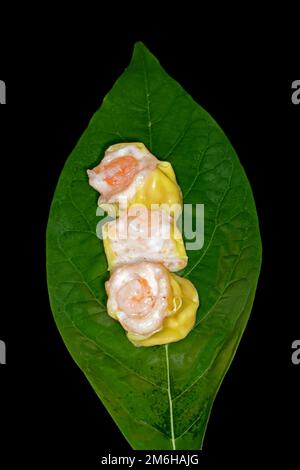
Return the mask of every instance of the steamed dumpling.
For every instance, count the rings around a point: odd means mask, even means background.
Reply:
[[[199,301],[197,291],[191,282],[169,272],[162,264],[149,262],[143,262],[121,266],[115,270],[105,285],[108,298],[107,306],[108,314],[113,318],[119,321],[127,333],[128,338],[135,346],[151,346],[165,344],[183,339],[190,332],[194,325]]]
[[[108,263],[109,270],[123,264],[144,261],[144,260],[162,263],[165,267],[171,271],[177,271],[183,269],[186,265],[188,260],[181,234],[177,227],[173,217],[166,210],[162,209],[150,211],[142,206],[135,206],[130,209],[129,214],[125,212],[121,214],[119,218],[103,224],[103,237],[104,247]]]
[[[177,184],[175,174],[169,162],[161,162],[141,143],[120,143],[109,147],[106,151],[103,159],[93,170],[87,170],[89,178],[89,184],[101,194],[98,204],[104,208],[111,203],[123,208],[136,203],[146,205],[149,209],[152,204],[166,204],[170,206],[174,205],[173,213],[178,213],[182,204],[182,196],[180,188]]]

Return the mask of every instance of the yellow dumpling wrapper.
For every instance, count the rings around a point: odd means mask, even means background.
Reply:
[[[199,306],[199,297],[196,289],[190,281],[170,272],[170,282],[173,293],[173,297],[171,300],[174,308],[164,320],[162,329],[149,337],[145,338],[128,332],[127,335],[128,339],[136,346],[142,346],[147,347],[166,344],[179,341],[185,338],[194,326],[196,318],[197,310]]]
[[[170,162],[163,161],[154,169],[146,179],[142,186],[138,188],[134,198],[130,201],[130,205],[137,204],[143,204],[150,209],[152,204],[167,204],[168,206],[177,205],[182,206],[182,195],[181,190],[177,183],[175,174]]]
[[[112,270],[117,266],[128,263],[136,263],[144,260],[161,263],[169,270],[173,272],[183,269],[187,264],[188,259],[181,233],[176,225],[176,221],[170,215],[163,211],[151,212],[144,209],[140,216],[128,218],[121,217],[112,221],[107,222],[103,225],[102,230],[104,248],[108,264],[108,270]],[[162,233],[164,228],[166,231],[166,236],[163,240]],[[137,224],[140,229],[138,235],[136,230]]]

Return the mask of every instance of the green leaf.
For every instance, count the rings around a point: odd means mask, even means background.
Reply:
[[[250,186],[234,150],[225,135],[208,113],[197,104],[162,68],[155,57],[139,42],[135,47],[131,63],[105,98],[68,160],[62,172],[52,204],[47,231],[47,263],[48,283],[51,305],[57,326],[68,349],[126,438],[134,449],[201,449],[212,404],[222,380],[232,360],[247,322],[253,301],[261,263],[261,245],[256,210]],[[165,346],[146,348],[135,348],[127,339],[121,326],[107,315],[104,282],[108,277],[106,260],[101,242],[96,236],[96,225],[99,219],[96,215],[97,194],[87,183],[86,169],[96,165],[109,145],[124,141],[142,141],[160,160],[169,160],[174,167],[186,203],[205,203],[205,237],[203,249],[189,252],[189,263],[182,274],[191,280],[199,292],[201,303],[195,327],[185,340]]]

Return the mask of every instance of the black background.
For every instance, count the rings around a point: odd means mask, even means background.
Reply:
[[[297,264],[298,246],[298,176],[300,107],[291,103],[291,82],[298,78],[268,37],[257,45],[252,42],[239,44],[240,35],[227,44],[223,35],[215,43],[198,27],[186,23],[150,24],[125,22],[108,26],[100,17],[98,26],[92,27],[88,34],[71,23],[63,41],[55,42],[56,28],[51,29],[48,42],[41,37],[42,26],[31,38],[21,35],[16,43],[7,36],[0,66],[0,78],[7,83],[7,105],[0,107],[1,129],[1,186],[2,232],[4,239],[2,246],[2,304],[0,338],[7,343],[7,365],[0,368],[1,469],[11,468],[16,461],[42,467],[45,462],[62,463],[90,462],[83,468],[93,468],[104,454],[125,455],[130,448],[67,351],[56,329],[48,303],[45,267],[45,232],[49,209],[57,181],[65,161],[105,95],[130,61],[134,41],[141,40],[157,56],[163,66],[219,123],[236,149],[252,186],[259,215],[263,245],[263,265],[252,315],[233,363],[225,378],[214,404],[200,461],[210,467],[217,461],[238,466],[249,461],[274,463],[280,456],[292,462],[297,453],[299,437],[299,367],[291,363],[291,342],[300,337],[296,324],[299,313]],[[7,467],[1,465],[6,458]]]

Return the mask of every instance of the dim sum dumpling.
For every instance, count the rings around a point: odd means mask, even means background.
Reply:
[[[177,184],[175,174],[171,165],[169,162],[160,161],[147,149],[143,143],[121,143],[110,146],[106,151],[104,157],[98,166],[92,169],[87,171],[89,178],[89,184],[100,193],[98,204],[107,210],[110,203],[118,207],[125,208],[133,204],[143,204],[150,208],[152,204],[167,204],[174,207],[173,212],[177,214],[182,206],[182,196],[180,188]]]
[[[151,211],[143,206],[132,206],[128,213],[124,211],[117,219],[107,222],[102,226],[104,247],[108,263],[108,269],[111,270],[117,266],[128,263],[139,262],[144,260],[162,263],[166,268],[173,272],[183,269],[187,264],[187,256],[181,234],[176,225],[176,222],[169,212],[163,208]]]
[[[162,264],[149,262],[143,262],[117,267],[105,285],[108,298],[107,306],[108,314],[113,318],[119,321],[127,333],[128,338],[135,346],[151,346],[171,343],[183,339],[190,332],[194,325],[199,302],[197,291],[191,282],[168,271]]]

